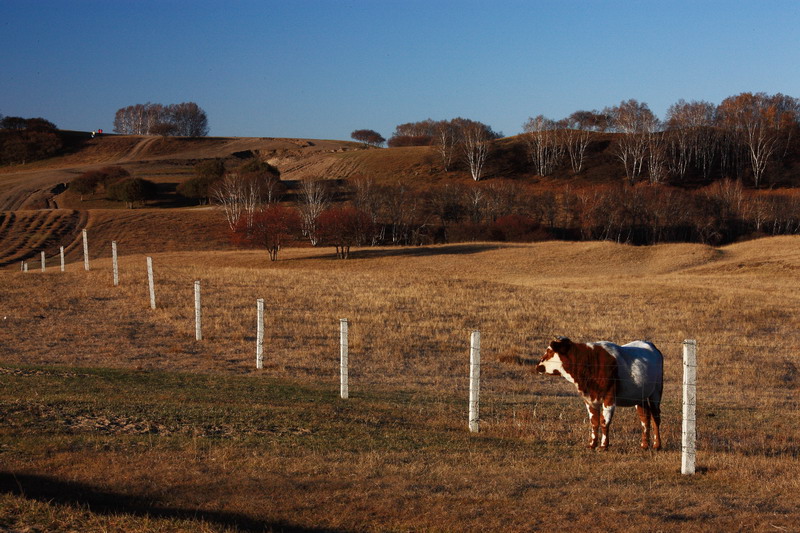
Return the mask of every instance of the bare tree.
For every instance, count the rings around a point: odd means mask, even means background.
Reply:
[[[646,103],[641,103],[634,99],[621,102],[619,106],[608,109],[606,113],[612,117],[613,128],[620,134],[617,138],[615,145],[615,153],[624,166],[628,183],[633,184],[638,179],[644,168],[645,159],[648,152],[648,132],[652,130],[657,119],[650,110]]]
[[[373,231],[371,245],[375,246],[382,237],[380,232],[381,228],[378,222],[382,204],[383,192],[381,186],[377,185],[372,179],[366,178],[361,178],[353,180],[353,205],[358,209],[368,214],[376,231]]]
[[[161,104],[157,104],[149,103],[131,105],[120,109],[116,112],[114,122],[114,131],[121,134],[134,135],[148,135],[152,134],[152,130],[162,121],[164,114],[164,108]]]
[[[219,182],[212,189],[211,194],[213,201],[222,207],[227,222],[232,232],[236,230],[237,223],[240,219],[244,211],[245,199],[246,194],[239,175],[235,173],[229,173]]]
[[[258,158],[252,158],[238,167],[237,171],[242,177],[245,180],[254,182],[252,188],[259,196],[259,200],[268,204],[272,204],[278,202],[285,191],[285,187],[283,183],[280,179],[280,171],[272,165]]]
[[[434,129],[435,135],[435,143],[442,159],[443,168],[446,172],[450,170],[455,156],[455,151],[458,141],[458,135],[457,128],[453,125],[451,121],[443,120],[435,123]]]
[[[576,111],[568,117],[560,122],[562,141],[569,157],[572,170],[576,174],[580,173],[583,167],[586,151],[593,131],[599,132],[607,130],[609,120],[600,113],[596,111]]]
[[[227,222],[232,231],[237,231],[237,224],[241,225],[244,221],[245,230],[251,230],[253,223],[253,216],[262,204],[263,190],[262,183],[257,179],[243,175],[238,172],[232,172],[225,175],[223,179],[215,183],[211,188],[211,199],[222,208]]]
[[[540,115],[529,119],[524,126],[524,137],[530,158],[538,175],[546,176],[551,174],[559,163],[563,156],[564,150],[559,133],[559,124],[552,120]]]
[[[117,110],[114,121],[114,132],[131,135],[155,135],[204,136],[208,134],[208,121],[205,113],[195,102],[188,102],[166,106],[149,102],[145,104],[132,105]]]
[[[687,102],[682,99],[668,108],[666,119],[667,145],[667,162],[670,172],[679,179],[684,179],[690,166],[694,162],[706,178],[708,178],[716,149],[716,136],[713,130],[716,106],[708,102],[702,101]]]
[[[658,119],[654,119],[647,126],[646,136],[647,140],[647,149],[648,155],[647,160],[648,176],[650,183],[659,183],[665,180],[667,176],[667,147],[665,135],[661,128],[661,123]]]
[[[384,190],[383,217],[389,225],[390,237],[392,244],[418,244],[422,230],[428,225],[428,220],[423,211],[421,197],[403,183],[400,182],[386,186]]]
[[[473,224],[477,224],[482,221],[487,204],[486,192],[480,187],[474,186],[465,191],[466,198],[466,202],[469,218]]]
[[[479,122],[467,119],[458,118],[451,121],[458,131],[463,155],[468,166],[473,180],[478,181],[483,177],[484,167],[488,158],[492,139],[496,139],[499,135],[493,131],[489,126]]]
[[[668,162],[671,173],[680,179],[684,179],[693,156],[694,144],[692,140],[693,131],[691,123],[693,116],[690,105],[682,99],[675,104],[671,105],[667,112],[666,120],[668,136]]]
[[[515,181],[503,180],[494,180],[486,185],[485,190],[485,209],[488,216],[492,222],[496,221],[498,218],[514,214],[521,192],[519,184]]]
[[[788,105],[784,95],[769,96],[764,93],[742,93],[725,99],[720,105],[718,110],[723,127],[732,135],[733,139],[745,147],[749,159],[755,187],[759,187],[769,162],[778,147],[780,142],[797,123],[797,105]]]
[[[436,122],[429,118],[422,121],[405,123],[397,126],[393,134],[387,143],[389,147],[412,146],[427,146],[432,144],[436,136]]]
[[[299,207],[303,221],[302,233],[308,238],[314,247],[319,243],[319,236],[317,230],[317,220],[320,214],[329,207],[331,200],[331,195],[328,187],[323,179],[311,179],[301,180],[300,190]]]
[[[194,102],[184,102],[184,103],[168,105],[165,109],[165,115],[162,117],[161,122],[167,122],[173,127],[174,135],[181,136],[194,137],[207,136],[209,131],[207,115],[204,110]]]

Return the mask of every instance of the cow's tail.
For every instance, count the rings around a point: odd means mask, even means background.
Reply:
[[[663,394],[664,367],[664,358],[661,352],[651,341],[646,341],[658,355],[660,366],[660,378],[657,384],[658,399],[659,405],[661,401]]]

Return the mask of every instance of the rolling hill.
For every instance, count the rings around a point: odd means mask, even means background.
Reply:
[[[65,151],[61,156],[24,165],[0,167],[0,265],[8,265],[31,257],[41,249],[54,256],[62,245],[70,255],[75,249],[81,223],[104,232],[100,239],[103,243],[136,234],[149,236],[156,246],[186,250],[196,247],[224,249],[230,245],[217,211],[197,206],[176,192],[178,185],[194,176],[194,167],[199,161],[222,158],[230,171],[254,156],[266,161],[280,169],[282,180],[290,186],[308,177],[342,181],[369,178],[379,183],[402,183],[413,189],[426,189],[440,183],[473,184],[467,169],[458,167],[446,173],[435,148],[426,146],[379,149],[348,141],[268,138],[171,137],[106,135],[94,137],[84,132],[63,132]],[[486,166],[486,182],[507,177],[541,191],[586,190],[597,186],[622,182],[624,173],[613,151],[613,134],[595,134],[587,149],[584,171],[575,176],[565,163],[547,178],[534,175],[528,160],[524,140],[519,136],[500,139],[495,142]],[[135,176],[156,182],[159,196],[147,204],[146,209],[127,210],[122,203],[106,200],[101,192],[84,199],[68,189],[69,182],[85,172],[112,165],[121,166]],[[775,184],[795,186],[799,175],[797,158],[792,151],[781,164],[774,165]],[[683,188],[696,188],[704,183],[689,181]],[[144,251],[134,240],[128,244],[131,250]],[[196,235],[204,235],[200,244]]]

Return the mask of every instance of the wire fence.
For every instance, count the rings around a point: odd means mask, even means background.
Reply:
[[[156,260],[154,270],[157,309],[180,329],[176,334],[200,339],[224,352],[237,352],[232,365],[241,371],[315,379],[335,387],[340,378],[341,319],[348,318],[348,397],[389,387],[401,391],[397,397],[424,417],[445,418],[462,411],[457,425],[466,424],[470,388],[469,369],[471,332],[481,331],[480,394],[480,421],[483,428],[502,434],[537,436],[544,438],[575,438],[575,430],[586,431],[588,417],[570,384],[563,379],[535,374],[535,366],[555,334],[541,327],[513,329],[499,320],[479,323],[460,310],[440,309],[436,316],[419,317],[413,301],[395,302],[392,317],[345,301],[346,285],[323,304],[308,299],[290,306],[291,294],[278,302],[258,293],[264,285],[236,278],[224,271],[214,276],[199,274],[193,266],[179,267]],[[733,425],[753,411],[781,410],[798,419],[797,388],[800,381],[800,360],[792,340],[772,343],[757,341],[722,342],[698,338],[697,414],[692,421],[699,421],[700,448],[722,451],[741,450]],[[681,353],[686,339],[661,336],[648,339],[665,355],[663,407],[664,420],[682,419]],[[114,277],[138,299],[147,301],[145,264],[123,256]],[[756,440],[766,453],[800,456],[800,437],[796,434]],[[26,272],[46,271],[45,266],[59,267],[61,256],[43,257],[20,266]],[[195,284],[199,280],[201,289],[202,329],[198,329]],[[257,299],[264,300],[264,327],[259,333]],[[714,434],[704,435],[703,422],[714,424]],[[616,331],[618,337],[632,341],[636,336]],[[636,421],[627,425],[629,434],[639,429]],[[548,437],[541,434],[542,427],[549,427]],[[329,304],[341,296],[341,305]],[[261,368],[256,369],[260,351]]]

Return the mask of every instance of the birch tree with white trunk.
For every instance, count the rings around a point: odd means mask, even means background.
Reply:
[[[324,180],[316,178],[302,180],[300,188],[300,192],[299,207],[303,221],[302,233],[308,238],[313,246],[319,245],[319,237],[317,233],[317,219],[321,213],[327,209],[331,202],[331,195],[328,187]]]

